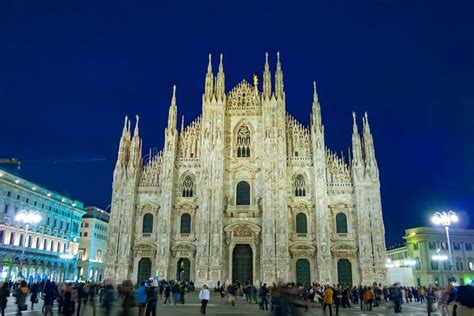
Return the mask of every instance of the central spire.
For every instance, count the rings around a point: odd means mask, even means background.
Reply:
[[[265,63],[263,75],[263,98],[265,99],[269,99],[271,96],[271,74],[269,68],[268,56],[268,52],[266,52],[265,57]]]
[[[205,80],[205,90],[204,94],[206,99],[209,100],[212,96],[214,92],[213,81],[214,83],[214,77],[212,67],[212,57],[210,53],[209,55],[209,61],[206,75]]]
[[[277,99],[283,99],[284,97],[284,92],[283,75],[281,67],[280,58],[280,54],[281,53],[277,52],[277,63],[275,77],[275,95]]]
[[[223,100],[225,95],[225,80],[223,64],[223,54],[220,54],[220,58],[219,71],[217,75],[216,90],[216,96],[218,100]]]

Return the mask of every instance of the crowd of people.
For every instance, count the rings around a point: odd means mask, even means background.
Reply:
[[[396,313],[402,313],[402,304],[426,304],[428,316],[437,308],[444,315],[474,315],[474,287],[470,286],[455,287],[451,285],[445,288],[425,287],[404,287],[397,283],[390,286],[384,286],[375,283],[370,286],[348,286],[313,283],[299,285],[277,281],[269,286],[264,283],[259,284],[235,282],[226,285],[219,282],[214,289],[215,294],[235,309],[238,300],[248,304],[255,304],[261,311],[270,311],[275,315],[297,315],[312,308],[321,308],[326,315],[339,314],[340,309],[347,309],[355,306],[362,311],[370,311],[382,308],[393,308]],[[41,311],[45,316],[53,315],[53,307],[57,301],[57,313],[68,316],[96,315],[100,306],[100,315],[110,316],[113,304],[120,306],[120,315],[156,316],[158,304],[173,306],[185,304],[187,295],[194,295],[195,286],[193,282],[158,280],[152,278],[135,285],[127,280],[116,286],[110,281],[97,284],[90,282],[81,282],[58,284],[49,281],[27,284],[26,281],[4,282],[0,288],[0,306],[1,316],[4,316],[9,297],[14,296],[18,316],[27,309],[34,310],[36,304],[42,301]],[[200,312],[206,314],[207,305],[211,297],[207,284],[203,284],[198,296],[201,303]],[[83,311],[89,306],[86,315]]]

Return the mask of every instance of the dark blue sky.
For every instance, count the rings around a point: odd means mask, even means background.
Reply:
[[[224,53],[227,90],[244,78],[250,80],[253,73],[262,74],[265,51],[269,51],[273,70],[277,50],[281,51],[288,111],[305,124],[309,123],[312,95],[312,81],[317,80],[326,133],[326,145],[339,152],[350,146],[353,109],[360,115],[368,110],[381,176],[383,206],[388,245],[398,241],[407,227],[427,224],[432,211],[451,208],[460,212],[463,219],[461,226],[473,226],[474,218],[474,155],[472,118],[474,114],[474,1],[309,1],[305,3],[298,1],[247,1],[207,3],[200,1],[179,2],[97,1],[29,1],[12,0],[0,2],[0,157],[19,157],[23,162],[21,173],[26,177],[91,204],[106,208],[110,201],[112,174],[124,115],[140,114],[144,148],[161,147],[172,85],[177,84],[179,114],[185,114],[187,124],[200,113],[208,52],[214,53],[215,69],[218,53]]]

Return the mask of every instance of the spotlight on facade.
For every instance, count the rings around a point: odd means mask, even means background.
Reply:
[[[71,254],[61,254],[60,257],[61,259],[65,259],[67,260],[72,259],[75,257]]]
[[[433,255],[432,258],[433,260],[438,261],[446,261],[448,260],[448,256],[446,255]]]

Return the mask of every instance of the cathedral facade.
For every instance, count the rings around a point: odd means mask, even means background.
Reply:
[[[282,69],[278,53],[273,81],[267,53],[261,89],[255,76],[252,84],[244,80],[231,90],[226,92],[222,55],[216,75],[213,71],[210,55],[202,101],[202,114],[186,127],[177,128],[178,109],[174,87],[170,106],[163,151],[143,157],[137,117],[132,135],[130,119],[126,118],[119,146],[118,157],[113,176],[113,190],[105,275],[117,282],[127,279],[141,281],[154,276],[170,280],[193,280],[198,284],[236,281],[271,282],[277,279],[302,283],[314,281],[358,285],[386,281],[386,252],[381,204],[379,175],[367,113],[363,118],[363,127],[360,135],[354,113],[352,145],[348,158],[335,154],[326,147],[319,100],[315,82],[310,127],[304,126],[287,113]]]

